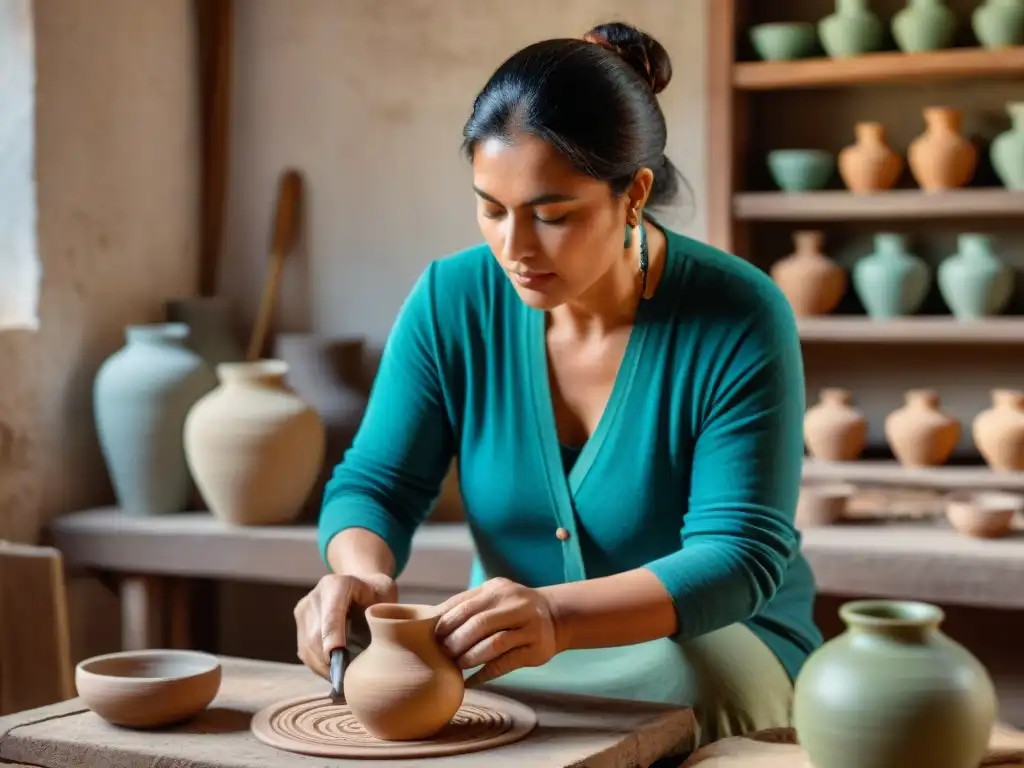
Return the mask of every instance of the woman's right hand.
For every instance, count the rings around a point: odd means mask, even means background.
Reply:
[[[328,680],[330,655],[333,650],[347,645],[347,620],[351,606],[366,608],[378,603],[397,602],[397,588],[393,579],[384,574],[360,577],[343,574],[330,574],[321,578],[316,587],[299,601],[294,610],[297,633],[298,658],[309,668]]]

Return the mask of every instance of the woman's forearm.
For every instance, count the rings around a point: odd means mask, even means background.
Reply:
[[[538,589],[551,603],[560,636],[558,640],[560,650],[622,646],[645,642],[675,635],[677,623],[676,611],[671,596],[658,578],[644,567],[613,576],[545,587]]]
[[[332,537],[327,549],[327,560],[333,573],[361,577],[371,577],[383,574],[391,578],[395,577],[396,564],[394,555],[385,540],[366,528],[346,528]]]

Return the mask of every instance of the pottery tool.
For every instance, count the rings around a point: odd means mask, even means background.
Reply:
[[[266,346],[266,339],[282,275],[285,258],[294,248],[298,232],[299,206],[301,202],[302,181],[298,172],[291,169],[283,173],[279,182],[275,224],[269,266],[257,315],[250,340],[246,359],[251,362],[260,358]]]
[[[345,647],[335,649],[331,652],[330,665],[331,699],[337,703],[344,703],[343,681],[345,669],[348,667],[349,660],[349,650]]]

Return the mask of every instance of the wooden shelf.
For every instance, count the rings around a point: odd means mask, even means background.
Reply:
[[[1002,188],[958,189],[939,193],[928,193],[918,190],[896,190],[868,195],[856,195],[842,190],[801,193],[771,192],[753,192],[736,194],[733,199],[733,212],[736,219],[750,221],[793,221],[935,219],[1024,216],[1024,191],[1010,190]]]
[[[904,344],[908,343],[973,344],[1024,344],[1024,317],[996,317],[975,321],[965,321],[946,316],[911,317],[888,320],[879,320],[861,316],[829,316],[798,319],[800,339],[805,342]]]
[[[824,87],[883,83],[890,84],[986,77],[1024,77],[1024,46],[992,50],[977,48],[964,48],[913,54],[897,52],[882,52],[846,59],[817,58],[794,61],[736,63],[733,72],[733,85],[737,90],[756,91],[819,88]]]
[[[926,488],[945,491],[964,490],[986,490],[1016,492],[1024,492],[1024,472],[996,472],[985,466],[945,466],[921,468],[906,468],[893,461],[828,462],[806,458],[803,467],[804,480]]]

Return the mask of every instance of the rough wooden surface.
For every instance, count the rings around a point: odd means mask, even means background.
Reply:
[[[43,768],[86,766],[90,768],[150,768],[155,764],[186,768],[323,768],[325,760],[276,750],[257,741],[250,731],[251,715],[279,699],[326,691],[326,683],[300,665],[225,658],[222,689],[207,711],[185,725],[153,732],[134,731],[110,726],[85,708],[78,699],[0,719],[0,760],[19,761]],[[517,693],[513,696],[537,709],[539,727],[523,741],[487,752],[445,758],[445,765],[467,768],[617,768],[628,765],[646,766],[658,758],[690,749],[696,725],[691,710],[556,696],[528,697]],[[418,764],[414,761],[374,760],[374,768],[394,768]],[[366,761],[330,760],[332,768],[365,768]]]
[[[907,598],[947,604],[1006,609],[1024,609],[1024,532],[1001,540],[975,540],[957,534],[947,526],[913,523],[849,524],[810,529],[803,533],[803,550],[813,568],[819,592]],[[124,517],[115,509],[96,509],[63,516],[51,524],[55,545],[63,551],[66,566],[135,574],[230,579],[310,587],[326,572],[317,551],[315,526],[229,527],[202,512],[151,518]],[[474,549],[467,527],[461,524],[422,525],[414,538],[411,559],[399,582],[404,586],[455,592],[466,588]]]
[[[745,737],[725,739],[697,751],[683,764],[683,768],[780,768],[812,768],[804,752],[796,743],[795,733],[790,729],[775,729]],[[1024,766],[1024,733],[999,724],[993,731],[988,753],[979,768],[1010,768],[1016,766]]]

